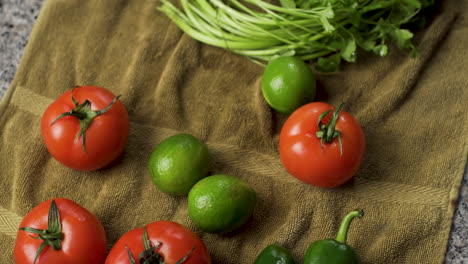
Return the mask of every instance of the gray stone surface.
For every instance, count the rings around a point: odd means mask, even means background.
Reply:
[[[12,80],[20,61],[23,50],[27,43],[30,32],[39,12],[43,2],[43,0],[0,0],[0,98],[2,98]]]
[[[10,84],[13,78],[25,47],[30,33],[44,0],[0,0],[0,101]],[[468,263],[468,221],[464,220],[468,217],[468,174],[466,170],[465,172],[457,208],[454,217],[446,258],[446,263],[455,264]]]
[[[452,230],[450,236],[446,257],[446,263],[455,264],[464,264],[468,263],[468,223],[467,219],[468,215],[468,171],[466,167],[465,170],[457,206],[454,217],[454,220],[452,224]]]

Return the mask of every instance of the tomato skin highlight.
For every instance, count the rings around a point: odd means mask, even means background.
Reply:
[[[50,154],[58,161],[64,165],[77,170],[90,171],[99,169],[107,165],[116,159],[124,150],[128,136],[129,130],[129,123],[128,114],[122,102],[118,100],[112,105],[108,111],[94,118],[91,124],[86,131],[86,153],[82,143],[81,137],[77,138],[77,135],[80,131],[80,120],[72,116],[66,116],[59,119],[52,125],[52,122],[62,113],[71,111],[75,106],[72,100],[72,94],[79,104],[83,103],[87,98],[91,103],[91,110],[100,110],[109,105],[116,96],[111,92],[104,88],[92,86],[82,86],[70,90],[66,92],[54,101],[44,112],[41,122],[41,129],[43,138],[46,146]]]
[[[194,249],[183,263],[186,264],[211,264],[211,259],[208,251],[202,240],[194,233],[185,227],[175,222],[169,221],[157,221],[146,225],[148,237],[154,246],[162,242],[161,247],[156,251],[164,257],[164,262],[170,264],[175,263],[180,260],[190,252],[194,247]],[[105,264],[130,264],[127,248],[131,251],[134,259],[138,262],[138,255],[145,250],[142,240],[142,236],[144,231],[143,226],[127,232],[116,242],[106,259]]]
[[[56,202],[60,214],[63,236],[63,240],[61,244],[61,249],[56,251],[51,246],[46,246],[37,259],[36,264],[62,263],[73,264],[100,264],[104,263],[106,252],[106,236],[105,231],[99,219],[84,208],[70,200],[61,198],[52,199]],[[14,258],[16,264],[32,264],[36,255],[36,252],[43,240],[31,238],[31,235],[36,237],[37,235],[20,230],[17,236],[14,249]],[[47,229],[48,225],[48,213],[52,200],[48,200],[34,207],[23,219],[19,227],[30,227],[38,229]]]
[[[328,188],[333,188],[343,184],[355,175],[359,168],[364,156],[365,148],[365,138],[361,127],[357,120],[350,114],[342,110],[339,115],[336,125],[336,130],[340,131],[342,142],[342,152],[341,154],[338,138],[334,138],[331,143],[321,142],[321,139],[316,136],[316,132],[319,131],[318,124],[319,116],[326,111],[334,108],[333,106],[322,102],[314,102],[303,106],[295,111],[287,120],[283,126],[280,134],[279,143],[279,148],[280,158],[284,166],[291,175],[308,184],[319,187]],[[329,113],[322,121],[328,123],[332,113]]]

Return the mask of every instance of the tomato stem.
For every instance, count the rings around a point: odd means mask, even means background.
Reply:
[[[137,264],[134,258],[133,257],[133,256],[129,248],[127,246],[125,247],[127,252],[127,253],[130,263],[131,264]]]
[[[75,87],[71,93],[71,98],[75,106],[72,110],[63,113],[53,120],[51,126],[60,119],[67,116],[71,116],[77,118],[79,121],[80,126],[80,130],[77,134],[75,139],[81,138],[83,147],[86,154],[87,150],[85,142],[86,140],[86,136],[85,132],[89,127],[94,119],[96,117],[103,114],[108,111],[111,107],[121,96],[121,95],[116,96],[105,108],[98,110],[91,110],[91,102],[87,99],[81,104],[74,98],[73,94]]]
[[[146,227],[144,227],[142,238],[142,242],[144,246],[144,250],[138,256],[139,262],[137,263],[144,264],[165,264],[163,256],[156,251],[163,245],[160,241],[155,247],[153,243],[149,240]],[[188,258],[195,248],[194,246],[184,257],[174,264],[180,264],[184,263],[187,258]],[[131,264],[137,264],[129,248],[126,247],[128,257]]]
[[[350,224],[352,220],[356,217],[360,218],[363,217],[364,213],[364,211],[362,210],[356,210],[347,214],[343,220],[342,220],[338,233],[336,240],[337,241],[341,243],[346,243],[347,235]]]
[[[320,129],[316,132],[316,136],[321,139],[321,142],[330,143],[336,138],[338,138],[340,150],[340,154],[342,155],[343,154],[342,145],[341,132],[338,130],[336,130],[336,124],[338,120],[339,114],[343,105],[343,103],[341,103],[334,111],[328,124],[325,124],[321,121],[331,112],[332,108],[320,114],[318,121],[318,129]]]
[[[185,261],[195,249],[195,247],[193,247],[184,257],[175,263],[176,264],[181,264],[185,262]]]
[[[36,252],[36,255],[33,263],[37,263],[36,262],[39,256],[43,250],[47,245],[51,246],[55,250],[61,250],[61,243],[63,239],[62,227],[61,223],[60,214],[58,210],[57,206],[54,200],[52,200],[50,208],[48,214],[48,229],[42,230],[29,227],[23,227],[18,229],[28,232],[36,234],[39,236],[30,236],[35,239],[39,239],[43,240],[43,241]]]

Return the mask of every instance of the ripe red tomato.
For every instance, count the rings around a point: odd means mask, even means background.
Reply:
[[[202,240],[194,233],[185,227],[177,223],[170,221],[156,221],[145,226],[145,227],[132,230],[124,234],[116,243],[111,250],[106,260],[105,264],[127,264],[132,263],[130,259],[129,251],[136,263],[143,263],[143,259],[148,259],[159,260],[151,263],[170,263],[199,264],[211,264],[210,256],[206,247]],[[147,252],[141,261],[139,255],[144,251]],[[145,247],[145,240],[148,242]]]
[[[101,87],[83,86],[69,90],[62,95],[45,110],[41,122],[42,135],[46,146],[51,155],[62,164],[75,169],[87,171],[99,169],[107,165],[118,157],[124,149],[129,131],[129,125],[128,114],[124,106],[113,93]]]
[[[30,211],[23,219],[18,232],[14,249],[14,258],[16,264],[33,264],[41,244],[46,244],[44,248],[40,251],[37,257],[36,264],[64,263],[71,264],[80,264],[84,263],[93,264],[100,264],[104,263],[106,252],[106,238],[105,231],[99,219],[84,208],[72,201],[67,199],[58,198],[53,200],[49,200],[41,203]],[[40,234],[44,239],[36,239]],[[36,233],[33,229],[37,229]]]
[[[331,188],[341,185],[354,176],[359,168],[363,158],[365,149],[365,141],[364,134],[360,125],[354,117],[345,111],[335,110],[333,106],[320,102],[314,102],[303,106],[296,110],[287,120],[283,126],[280,134],[279,143],[279,151],[281,160],[288,172],[305,183],[320,187]],[[333,115],[335,115],[336,126],[333,125]],[[320,115],[324,116],[319,123]],[[322,113],[330,110],[326,115]],[[341,139],[341,149],[340,146],[340,137]]]

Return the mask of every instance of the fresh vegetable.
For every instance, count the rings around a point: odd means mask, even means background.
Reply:
[[[190,191],[188,197],[188,213],[193,222],[203,231],[213,233],[225,233],[233,231],[244,225],[253,213],[256,202],[256,194],[252,187],[235,176],[225,175],[214,175],[205,178],[196,183]]]
[[[277,242],[266,247],[260,254],[255,261],[254,264],[295,264],[294,258],[288,250],[279,244]]]
[[[124,234],[116,243],[111,250],[105,261],[106,264],[151,264],[155,263],[160,264],[168,263],[181,264],[211,264],[211,259],[208,251],[202,240],[194,233],[185,227],[175,222],[169,221],[157,221],[140,228],[134,229]]]
[[[265,99],[272,108],[281,113],[289,114],[304,104],[312,101],[315,95],[315,78],[313,73],[307,65],[300,59],[296,57],[285,56],[274,59],[268,63],[263,73],[261,85],[263,94]]]
[[[355,217],[363,217],[363,211],[356,210],[349,213],[343,220],[339,229],[338,234],[336,239],[328,239],[317,241],[311,244],[308,248],[305,255],[304,260],[304,264],[320,264],[324,263],[343,264],[356,264],[361,263],[358,255],[352,247],[346,244],[347,233],[351,222]]]
[[[409,49],[416,55],[416,49],[411,42],[414,34],[407,28],[415,24],[424,25],[424,15],[422,10],[433,5],[433,0],[391,0],[335,1],[281,0],[282,7],[262,0],[233,0],[229,1],[215,0],[180,0],[183,9],[179,9],[167,0],[162,0],[162,5],[157,8],[165,14],[186,33],[195,39],[259,61],[268,61],[280,55],[295,55],[304,60],[311,60],[317,64],[317,69],[323,71],[333,71],[337,69],[341,61],[356,62],[358,47],[384,57],[389,53],[389,43],[394,41],[399,48]]]
[[[16,264],[30,264],[34,263],[39,264],[59,263],[76,264],[86,263],[93,264],[103,264],[106,254],[106,238],[105,231],[99,219],[84,208],[70,200],[61,198],[56,199],[50,200],[41,203],[34,208],[23,218],[18,232],[14,249],[14,258]]]
[[[148,166],[153,183],[163,192],[174,195],[187,195],[195,183],[208,175],[210,164],[208,149],[207,145],[191,135],[187,134],[177,134],[164,140],[155,148],[150,157]]]
[[[80,86],[66,92],[57,99],[45,110],[41,122],[42,135],[46,146],[51,155],[59,162],[74,169],[88,171],[100,169],[116,159],[123,152],[129,132],[129,125],[128,114],[124,106],[113,93],[104,88],[92,86]]]
[[[365,141],[364,134],[360,125],[356,119],[348,113],[341,110],[341,106],[335,109],[334,107],[326,103],[320,102],[314,102],[303,106],[290,115],[284,124],[280,133],[279,144],[279,152],[281,161],[289,173],[304,182],[318,187],[331,188],[341,185],[351,178],[358,170],[363,159],[365,148]]]

